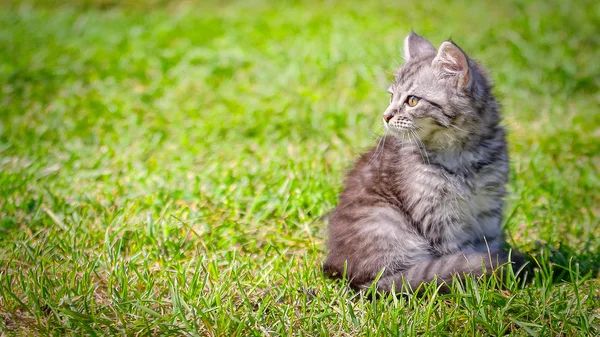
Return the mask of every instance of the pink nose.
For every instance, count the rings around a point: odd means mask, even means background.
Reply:
[[[386,123],[389,123],[389,119],[390,121],[393,117],[393,115],[391,114],[385,114],[384,113],[383,118]]]

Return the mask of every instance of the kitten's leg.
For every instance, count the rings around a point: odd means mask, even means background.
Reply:
[[[397,292],[401,291],[403,281],[413,290],[423,283],[428,283],[437,280],[444,283],[442,290],[448,291],[447,283],[451,282],[453,276],[462,277],[465,273],[476,277],[484,275],[490,275],[496,269],[509,261],[507,254],[503,252],[501,253],[460,253],[444,256],[434,259],[424,261],[410,268],[392,275],[381,278],[377,283],[377,289],[382,292],[390,292],[394,287]]]
[[[360,288],[366,284],[371,284],[378,274],[383,271],[385,275],[390,275],[393,270],[403,270],[412,265],[412,261],[427,259],[430,255],[428,242],[417,233],[413,232],[404,216],[391,208],[379,207],[370,207],[368,208],[346,209],[341,212],[335,213],[330,221],[330,235],[328,243],[329,253],[323,267],[324,272],[328,275],[335,278],[345,277],[353,287]]]

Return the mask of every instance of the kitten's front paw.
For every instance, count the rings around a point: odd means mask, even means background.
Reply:
[[[392,289],[396,290],[398,288],[395,288],[395,283],[392,277],[382,277],[377,281],[376,286],[377,291],[381,293],[388,293],[392,292]]]
[[[377,281],[376,286],[377,291],[382,294],[388,294],[393,292],[396,294],[403,294],[407,295],[413,293],[413,290],[410,284],[404,280],[403,276],[401,275],[393,275],[381,278]]]

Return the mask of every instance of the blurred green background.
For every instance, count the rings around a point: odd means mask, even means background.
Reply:
[[[267,2],[263,1],[43,1],[29,2],[11,1],[0,3],[0,329],[8,333],[73,334],[302,335],[473,335],[591,335],[599,333],[599,304],[600,230],[600,5],[593,1],[432,1],[428,2],[386,1]],[[412,29],[437,45],[450,37],[489,70],[503,108],[512,159],[506,225],[512,245],[542,260],[536,283],[524,289],[509,285],[504,292],[484,285],[450,295],[373,302],[320,274],[326,230],[319,217],[334,208],[343,176],[358,154],[374,144],[381,131],[381,115],[388,103],[386,88],[401,60],[402,39]]]

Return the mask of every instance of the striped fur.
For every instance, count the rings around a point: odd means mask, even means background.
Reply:
[[[507,261],[501,227],[505,190],[508,174],[508,156],[504,130],[500,125],[499,106],[492,94],[491,85],[483,69],[452,42],[444,42],[437,51],[428,41],[412,32],[405,40],[405,65],[399,70],[390,90],[392,97],[383,118],[388,134],[380,139],[377,146],[362,155],[348,175],[338,205],[329,218],[328,256],[324,264],[324,272],[338,278],[345,272],[352,285],[359,287],[369,286],[382,270],[382,277],[377,285],[380,290],[387,291],[404,280],[412,287],[434,279],[449,280],[454,275],[487,273]],[[419,99],[417,105],[409,106],[408,100],[411,95]]]

